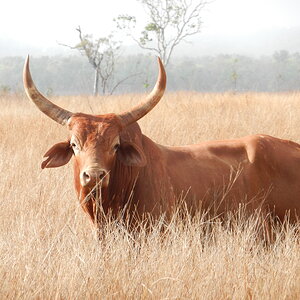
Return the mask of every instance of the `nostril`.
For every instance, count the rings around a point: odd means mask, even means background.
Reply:
[[[84,182],[86,182],[86,183],[90,181],[90,179],[91,179],[89,174],[87,172],[83,172],[83,174],[82,174]]]
[[[105,171],[100,171],[99,176],[100,180],[101,180],[105,177],[106,173]]]

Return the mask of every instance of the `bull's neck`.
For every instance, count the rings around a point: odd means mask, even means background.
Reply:
[[[108,187],[102,189],[102,202],[104,212],[111,211],[113,215],[117,216],[120,212],[124,210],[128,211],[136,205],[133,200],[135,185],[136,181],[139,175],[140,168],[128,166],[123,165],[122,163],[116,160],[113,170],[111,172],[111,176]]]

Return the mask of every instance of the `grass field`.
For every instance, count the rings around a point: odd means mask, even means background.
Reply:
[[[68,131],[40,113],[25,97],[7,96],[0,98],[0,168],[1,172],[0,191],[0,299],[205,299],[300,299],[300,256],[299,225],[277,230],[278,240],[267,248],[261,239],[256,238],[258,221],[255,217],[245,220],[243,216],[231,217],[232,226],[221,225],[217,222],[211,225],[209,233],[205,233],[208,225],[201,219],[183,223],[176,219],[170,224],[165,238],[161,239],[159,223],[149,235],[142,231],[133,237],[120,225],[113,223],[107,224],[105,244],[97,240],[95,231],[88,218],[78,205],[73,187],[72,164],[56,169],[40,170],[43,153],[55,143],[66,139]],[[203,94],[182,92],[167,94],[156,108],[139,122],[144,133],[158,143],[176,145],[197,143],[205,140],[235,138],[254,133],[263,133],[300,142],[300,93],[274,94]],[[106,97],[69,97],[53,98],[54,102],[72,111],[83,111],[89,113],[119,112],[138,102],[142,95],[126,95]]]

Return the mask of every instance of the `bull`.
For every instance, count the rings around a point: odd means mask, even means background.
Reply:
[[[100,216],[97,212],[100,205],[102,213],[116,216],[122,211],[140,218],[146,215],[156,218],[162,215],[171,216],[181,200],[192,215],[200,210],[213,210],[214,215],[219,215],[230,209],[237,209],[242,202],[250,213],[258,209],[264,212],[272,212],[282,221],[287,212],[291,220],[296,220],[300,212],[300,145],[294,142],[265,135],[253,135],[233,140],[209,141],[194,145],[174,147],[164,146],[156,143],[142,133],[137,121],[151,111],[163,96],[166,86],[166,74],[162,61],[158,58],[159,71],[156,83],[151,93],[141,103],[129,110],[119,114],[92,115],[83,113],[73,113],[54,104],[39,92],[31,77],[28,57],[24,65],[23,80],[26,93],[30,100],[46,115],[68,129],[69,135],[67,141],[57,143],[45,153],[41,168],[55,168],[67,164],[73,157],[75,187],[81,206],[95,224],[99,223]]]

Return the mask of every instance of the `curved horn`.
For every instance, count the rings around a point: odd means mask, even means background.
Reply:
[[[29,68],[29,57],[28,55],[24,65],[23,76],[23,81],[25,90],[28,97],[42,112],[55,121],[62,125],[66,125],[67,120],[74,114],[66,110],[65,110],[54,104],[43,96],[37,89],[32,79]]]
[[[163,65],[159,57],[158,58],[159,72],[157,80],[155,86],[152,91],[147,97],[144,102],[143,102],[139,104],[129,111],[119,114],[120,119],[121,117],[121,122],[123,127],[127,126],[138,120],[144,116],[151,110],[155,107],[155,105],[159,102],[163,95],[166,87],[166,73]]]

